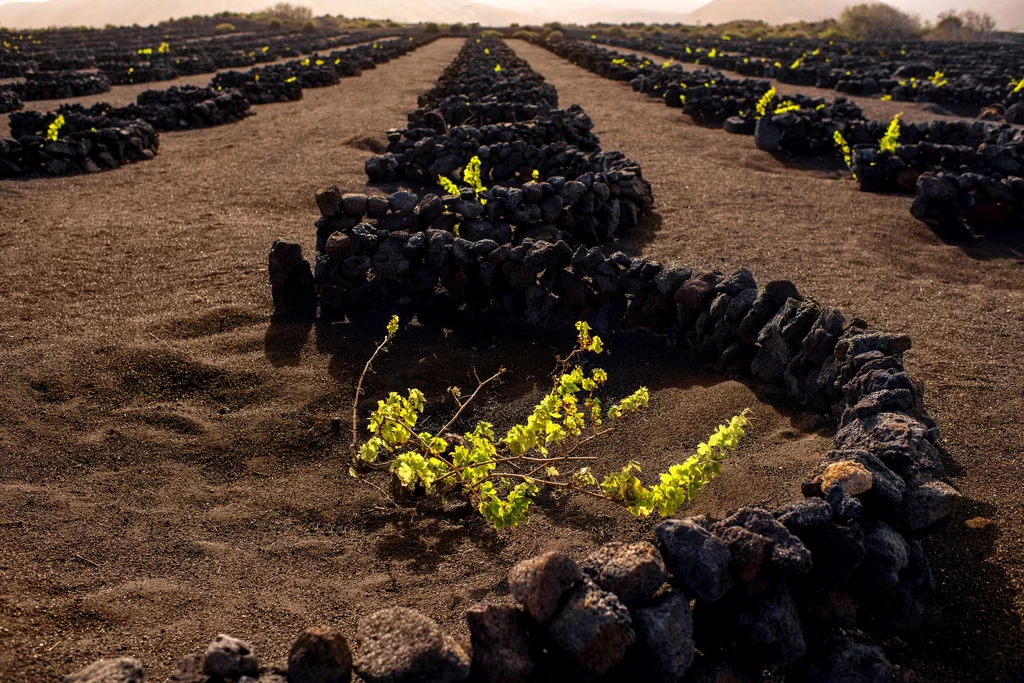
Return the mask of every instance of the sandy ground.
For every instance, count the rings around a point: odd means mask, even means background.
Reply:
[[[0,545],[0,681],[18,683],[53,680],[99,657],[132,655],[147,663],[151,680],[164,681],[180,657],[202,649],[219,631],[252,640],[264,662],[281,661],[301,627],[334,623],[351,634],[359,618],[385,606],[417,606],[454,633],[465,633],[461,611],[478,600],[508,600],[504,576],[513,562],[552,548],[580,556],[599,542],[645,537],[651,525],[596,501],[547,498],[521,531],[496,533],[475,517],[464,519],[393,508],[377,490],[348,476],[345,429],[332,431],[331,420],[349,413],[354,383],[385,322],[323,326],[271,323],[265,259],[273,238],[293,238],[313,249],[314,191],[335,182],[348,189],[364,188],[363,163],[455,55],[462,41],[442,40],[336,87],[307,91],[303,101],[257,108],[258,114],[232,126],[162,135],[160,155],[153,161],[91,176],[0,183]],[[739,504],[775,504],[797,496],[800,481],[830,444],[829,424],[795,411],[764,387],[720,380],[656,341],[636,336],[612,341],[602,363],[612,376],[612,397],[646,383],[652,389],[652,408],[592,450],[605,471],[638,459],[650,474],[684,458],[716,425],[747,406],[757,414],[752,435],[691,511],[720,515]],[[376,368],[364,406],[390,391],[419,386],[432,401],[428,428],[448,413],[443,391],[452,384],[471,387],[473,367],[485,373],[506,365],[510,375],[466,418],[494,420],[500,429],[523,417],[548,387],[555,353],[568,351],[572,341],[511,326],[456,321],[442,328],[410,326]],[[570,69],[567,80],[554,57],[537,61],[564,91],[563,100],[590,106],[609,148],[635,141],[616,109],[661,112],[611,84]],[[656,165],[654,126],[636,152],[649,163],[662,195],[660,211],[630,249],[668,255],[688,234],[688,200],[668,190],[671,168]],[[796,263],[759,259],[758,271],[804,277]],[[699,250],[704,258],[682,249],[677,256],[725,267],[718,247]]]
[[[511,41],[518,53],[558,88],[562,103],[579,103],[590,114],[606,148],[620,149],[639,162],[653,186],[659,223],[630,240],[634,251],[663,261],[729,269],[745,264],[761,278],[789,277],[806,293],[885,330],[907,332],[915,342],[907,357],[909,369],[926,387],[926,405],[940,425],[952,480],[966,499],[948,533],[926,543],[943,597],[946,619],[937,631],[914,639],[903,660],[937,680],[1024,680],[1021,620],[1024,609],[1024,496],[1024,427],[1019,419],[1024,410],[1024,237],[998,233],[973,244],[947,242],[909,215],[910,197],[859,193],[841,165],[823,167],[757,151],[750,140],[693,124],[690,118],[620,83],[609,82],[524,41]],[[964,526],[964,521],[975,516],[993,520],[981,531]]]

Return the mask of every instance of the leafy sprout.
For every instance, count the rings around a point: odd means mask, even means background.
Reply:
[[[773,87],[764,93],[764,94],[756,104],[755,109],[757,113],[757,118],[761,118],[765,116],[772,101],[776,95],[776,89]]]
[[[688,502],[722,471],[723,461],[745,435],[750,413],[746,410],[721,426],[688,458],[660,475],[658,483],[648,488],[641,480],[639,464],[632,462],[598,482],[592,468],[598,458],[580,453],[589,442],[614,431],[622,420],[649,406],[649,390],[644,386],[605,409],[597,393],[609,378],[600,367],[587,371],[580,363],[585,354],[602,354],[603,342],[585,322],[577,322],[577,342],[571,354],[559,360],[550,392],[542,398],[525,421],[510,428],[503,437],[497,436],[493,424],[479,420],[473,429],[460,435],[454,431],[455,424],[484,388],[502,376],[504,368],[481,382],[467,399],[457,387],[448,388],[459,409],[435,434],[416,430],[427,404],[423,392],[411,388],[404,396],[394,391],[378,402],[367,423],[370,438],[356,449],[358,401],[369,366],[390,344],[398,330],[398,317],[391,317],[385,337],[372,356],[360,378],[353,407],[353,464],[349,473],[358,478],[357,467],[386,467],[401,487],[423,490],[428,496],[455,493],[473,502],[482,516],[497,529],[514,528],[526,520],[535,498],[542,488],[580,494],[617,504],[636,516],[669,515]]]
[[[49,125],[45,136],[48,141],[52,142],[56,142],[58,139],[60,131],[65,124],[65,119],[63,115],[59,115]]]
[[[853,171],[852,154],[852,150],[849,144],[839,130],[835,130],[833,133],[833,138],[836,145],[842,153],[844,161],[856,180],[856,175]]]
[[[900,119],[902,111],[894,116],[890,122],[884,135],[880,143],[879,151],[886,151],[894,154],[899,141],[900,133]]]

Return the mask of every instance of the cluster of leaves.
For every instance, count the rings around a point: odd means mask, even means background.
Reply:
[[[466,165],[464,169],[463,180],[473,188],[478,195],[487,189],[482,182],[481,171],[481,159],[477,156],[473,156]]]
[[[879,151],[887,151],[891,153],[895,153],[896,147],[898,145],[900,136],[900,119],[902,112],[895,115],[888,126],[886,131],[880,143]]]
[[[60,131],[65,124],[65,119],[63,115],[59,115],[49,125],[45,136],[47,141],[56,142],[58,139]]]
[[[785,100],[775,108],[773,113],[777,115],[780,114],[784,114],[790,112],[799,111],[803,108],[800,105],[795,103],[790,100]]]
[[[466,164],[463,170],[463,181],[473,189],[479,198],[480,193],[487,189],[483,182],[481,167],[482,163],[479,157],[474,155]],[[438,183],[448,195],[460,196],[460,189],[456,183],[444,176],[438,174]],[[486,204],[486,199],[480,198],[481,204]]]
[[[655,512],[667,516],[692,499],[721,469],[726,453],[737,447],[750,417],[747,410],[722,426],[691,457],[660,475],[660,482],[648,489],[639,478],[640,466],[634,462],[598,482],[590,466],[597,457],[576,454],[590,441],[614,431],[621,420],[649,406],[649,389],[643,387],[605,409],[597,392],[609,380],[606,372],[598,367],[588,371],[579,363],[585,354],[601,354],[604,345],[586,323],[578,322],[576,346],[566,359],[559,359],[551,391],[538,403],[524,423],[515,425],[499,438],[490,422],[478,421],[473,429],[460,435],[451,430],[462,414],[487,384],[500,378],[504,369],[479,384],[473,394],[464,400],[458,387],[448,389],[459,408],[447,423],[434,434],[417,428],[427,402],[421,390],[411,388],[404,396],[394,391],[378,403],[368,420],[369,439],[356,449],[358,399],[366,369],[359,383],[353,410],[353,446],[356,458],[350,474],[359,477],[356,467],[386,466],[400,486],[432,495],[456,494],[474,503],[482,516],[497,529],[514,528],[526,520],[535,497],[544,488],[586,495],[617,504],[637,516],[646,517]],[[387,335],[369,362],[388,347],[398,328],[398,316],[391,318]]]
[[[772,101],[776,95],[776,89],[773,87],[764,93],[764,94],[756,104],[755,109],[757,114],[757,118],[761,118],[765,116]]]
[[[941,71],[936,71],[933,75],[929,77],[929,81],[936,87],[943,87],[947,85],[949,81],[945,78],[945,74]]]
[[[438,174],[438,182],[447,194],[459,197],[460,191],[457,185],[452,181],[446,177]]]
[[[833,132],[833,138],[836,145],[843,155],[844,162],[853,174],[852,154],[852,150],[849,144],[845,139],[841,132],[838,129]],[[854,172],[854,177],[856,180],[856,175]]]
[[[639,517],[646,517],[657,511],[662,516],[672,515],[679,507],[689,502],[715,477],[721,473],[724,459],[729,451],[735,450],[746,433],[744,428],[749,424],[750,412],[745,410],[739,415],[733,417],[727,425],[720,425],[707,441],[698,445],[697,452],[681,464],[671,466],[668,472],[660,475],[660,483],[650,488],[645,487],[636,475],[641,473],[641,467],[632,461],[619,472],[608,476],[601,484],[602,491],[612,499],[625,505],[628,511]]]

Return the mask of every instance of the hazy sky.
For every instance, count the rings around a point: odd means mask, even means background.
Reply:
[[[632,6],[668,12],[684,13],[696,9],[709,0],[634,0]],[[938,8],[934,12],[942,11],[947,5],[968,8],[980,4],[969,0],[937,0],[888,0],[887,4],[904,9],[917,12],[930,7]],[[552,3],[548,0],[476,0],[490,5],[510,9],[528,10],[535,9],[549,9]],[[23,2],[39,2],[47,0],[17,0]],[[16,0],[0,0],[0,5],[5,4]],[[584,1],[580,4],[606,4],[601,2],[592,3]],[[379,5],[386,6],[387,2],[383,0]],[[302,4],[302,0],[296,0],[296,4]],[[851,4],[855,4],[857,0],[851,0]],[[574,4],[571,0],[566,4]],[[267,4],[273,4],[270,0]]]
[[[908,11],[925,15],[935,15],[948,8],[967,9],[980,7],[982,3],[974,0],[887,0],[886,4]],[[632,0],[631,7],[677,13],[690,12],[707,3],[710,0]],[[476,0],[479,2],[508,9],[530,10],[535,9],[550,9],[552,4],[549,0]],[[614,2],[587,2],[583,0],[582,4],[610,5]],[[861,2],[873,2],[878,0],[849,0],[848,4],[857,4]],[[571,1],[558,4],[569,5],[575,4]]]
[[[534,14],[538,23],[549,20],[556,15],[561,21],[571,21],[578,16],[582,19],[606,14],[621,20],[635,12],[637,20],[658,21],[668,17],[643,17],[644,10],[672,15],[676,17],[687,14],[706,4],[710,0],[633,0],[627,5],[615,0],[562,0],[555,2],[548,0],[474,0],[478,3],[516,12],[517,17]],[[888,0],[888,4],[919,15],[926,19],[933,19],[942,11],[952,9],[981,9],[994,0]],[[373,5],[379,16],[387,16],[389,4],[394,11],[400,5],[408,12],[409,6],[417,7],[417,0],[380,0]],[[209,4],[218,8],[231,8],[233,0],[217,0]],[[329,4],[324,0],[291,0],[297,4],[320,5]],[[450,11],[466,3],[448,0],[441,5]],[[830,2],[821,2],[823,11],[827,12],[837,5]],[[879,0],[847,0],[844,4],[854,4]],[[254,5],[250,2],[240,2],[238,6],[248,9]],[[0,6],[11,2],[24,0],[0,0]],[[423,7],[437,3],[422,2]],[[26,0],[32,2],[44,2],[47,0]],[[273,4],[274,0],[266,0],[267,5]],[[467,7],[465,11],[472,14],[472,9]],[[758,0],[770,4],[772,0]],[[81,1],[73,3],[80,7]],[[177,4],[172,0],[169,5]]]

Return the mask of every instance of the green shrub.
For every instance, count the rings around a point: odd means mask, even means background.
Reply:
[[[279,28],[283,26],[283,23],[281,19],[275,17],[269,20],[268,26],[272,28]]]
[[[831,26],[820,33],[819,38],[823,40],[848,40],[852,37],[845,31],[837,25]]]
[[[536,32],[523,29],[515,31],[512,37],[516,39],[520,39],[525,40],[532,43],[533,42],[540,38],[540,34]]]
[[[919,16],[909,14],[882,3],[853,5],[844,9],[840,19],[840,24],[845,31],[855,37],[870,40],[898,40],[918,37],[922,29],[922,25]]]
[[[427,22],[424,26],[424,32],[430,34],[434,34],[439,33],[439,25],[435,22]]]
[[[215,28],[215,32],[218,34],[223,34],[232,33],[236,31],[236,27],[232,24],[226,22],[218,24]]]
[[[459,409],[435,434],[415,430],[427,403],[419,389],[410,389],[405,397],[392,391],[385,400],[379,401],[367,424],[371,438],[358,446],[358,403],[364,381],[374,360],[387,349],[400,327],[397,315],[387,325],[387,334],[367,363],[359,379],[352,411],[352,477],[360,478],[358,467],[387,466],[399,486],[434,496],[458,495],[475,504],[481,515],[497,529],[515,528],[527,518],[531,505],[541,488],[585,495],[619,505],[637,517],[668,516],[695,497],[721,471],[727,452],[736,449],[744,435],[750,411],[744,411],[722,426],[690,456],[658,477],[659,483],[649,488],[640,481],[641,467],[634,461],[598,481],[592,469],[598,459],[580,450],[590,442],[615,430],[620,421],[648,406],[649,392],[645,386],[605,409],[597,392],[607,382],[608,374],[597,367],[587,372],[581,364],[584,354],[601,354],[602,343],[585,322],[577,323],[578,338],[574,350],[564,359],[559,358],[552,389],[537,405],[524,423],[513,426],[502,438],[496,436],[493,424],[480,420],[472,430],[461,435],[451,431],[463,413],[486,386],[504,375],[504,368],[486,380],[479,380],[475,391],[465,399],[457,386],[448,389]]]
[[[272,18],[277,18],[286,23],[301,24],[313,19],[313,10],[309,7],[294,5],[288,2],[279,2],[263,11],[263,15]]]

